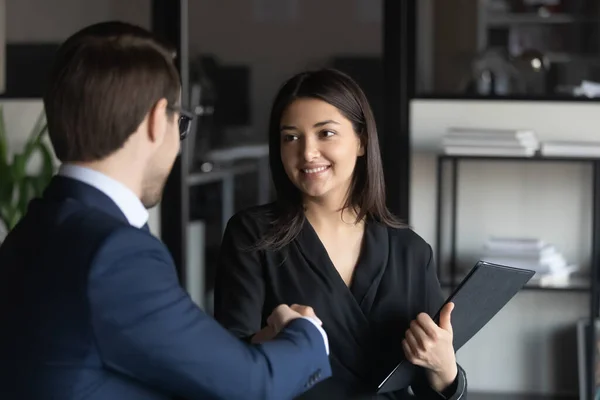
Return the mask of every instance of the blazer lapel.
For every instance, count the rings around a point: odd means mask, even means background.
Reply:
[[[311,224],[305,218],[298,242],[301,248],[302,252],[318,274],[337,292],[341,293],[346,300],[356,308],[357,314],[361,316],[361,322],[367,323],[366,315],[362,311],[357,300],[349,287],[345,283],[332,262],[323,244]]]
[[[364,367],[368,364],[368,342],[370,325],[367,317],[363,312],[356,299],[339,274],[332,263],[323,244],[310,224],[305,220],[300,234],[295,242],[314,274],[323,280],[323,287],[328,290],[331,308],[321,311],[331,316],[325,320],[335,325],[333,331],[347,333],[342,337],[338,338],[330,344],[338,348],[333,350],[345,368],[346,372],[362,379],[367,379],[371,372]],[[329,329],[324,324],[324,329]]]
[[[368,316],[376,297],[377,291],[387,267],[389,254],[389,237],[387,227],[373,221],[367,221],[361,250],[350,287],[348,287],[339,274],[328,255],[323,244],[309,222],[305,220],[298,242],[305,256],[315,267],[316,272],[331,285],[344,294],[348,301],[354,303],[358,308],[357,312],[364,317],[363,322],[368,323]]]
[[[353,283],[351,289],[354,296],[364,314],[368,316],[374,303],[380,283],[387,268],[389,257],[389,237],[387,227],[375,221],[368,221],[366,225],[360,257],[355,270]]]

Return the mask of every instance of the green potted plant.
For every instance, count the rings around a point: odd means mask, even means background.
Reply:
[[[52,177],[55,170],[51,148],[44,141],[44,136],[47,131],[47,127],[44,111],[40,114],[21,152],[14,152],[11,159],[8,149],[8,142],[3,110],[0,105],[0,225],[4,225],[5,231],[10,231],[25,213],[29,203],[34,198],[40,196]],[[38,168],[33,168],[31,162],[37,154],[41,156],[41,161]]]

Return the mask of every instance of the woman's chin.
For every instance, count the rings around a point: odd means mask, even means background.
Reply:
[[[304,195],[312,197],[317,196],[321,196],[329,190],[329,186],[328,182],[320,181],[314,181],[302,179],[298,179],[294,184]]]
[[[313,200],[321,200],[325,199],[330,191],[326,188],[307,188],[305,187],[301,189],[304,196]]]
[[[325,194],[321,193],[310,192],[308,193],[304,193],[305,197],[312,200],[322,200],[326,198]]]

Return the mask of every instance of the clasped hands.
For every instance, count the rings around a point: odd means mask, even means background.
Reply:
[[[288,306],[284,304],[277,306],[268,318],[266,326],[252,337],[252,343],[261,343],[272,339],[291,321],[297,318],[304,317],[310,317],[320,325],[323,323],[317,317],[312,307],[295,304]]]
[[[453,383],[458,373],[455,354],[453,346],[453,332],[451,322],[451,313],[454,307],[454,303],[448,303],[441,309],[439,327],[429,315],[421,312],[411,323],[409,328],[406,332],[402,345],[407,360],[413,364],[425,368],[428,381],[436,391],[441,392]]]

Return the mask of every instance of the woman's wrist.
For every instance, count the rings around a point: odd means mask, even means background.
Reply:
[[[442,370],[438,371],[427,370],[427,377],[430,384],[433,389],[440,393],[446,389],[453,384],[457,377],[458,373],[458,367],[456,363],[452,364]]]

